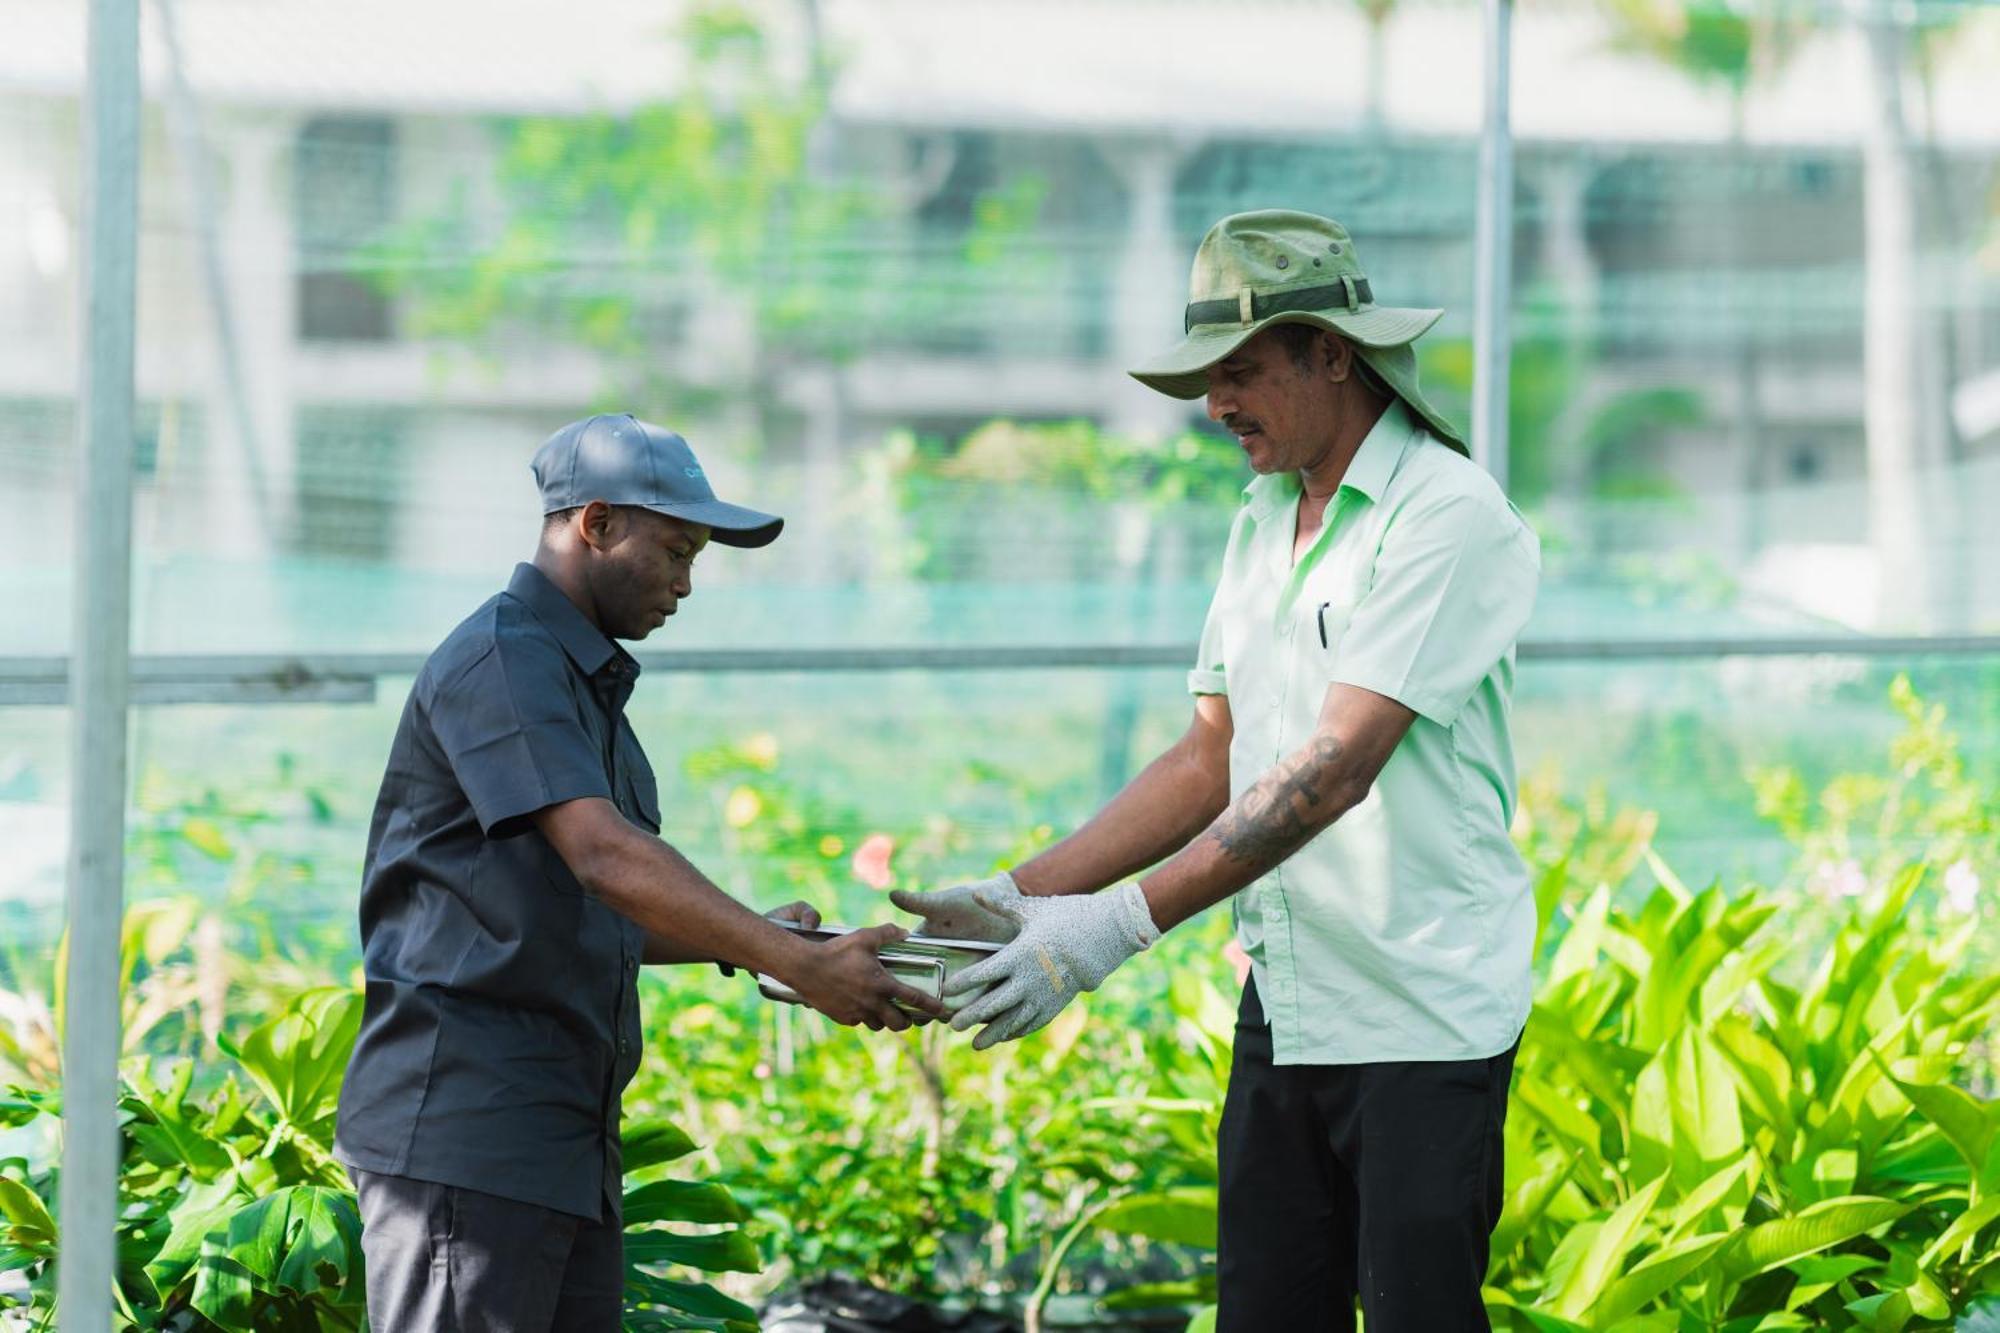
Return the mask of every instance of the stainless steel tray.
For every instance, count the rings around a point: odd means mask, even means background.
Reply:
[[[878,951],[883,967],[897,979],[937,999],[944,999],[944,986],[952,976],[1001,950],[1004,944],[982,941],[946,939],[913,934]],[[809,939],[826,942],[852,932],[856,927],[828,925],[810,928],[782,920],[776,924]],[[786,1003],[803,1003],[800,997],[785,984],[766,974],[758,974],[759,989],[766,997]]]

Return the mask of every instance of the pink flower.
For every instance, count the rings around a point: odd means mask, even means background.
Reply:
[[[1251,959],[1236,938],[1232,937],[1223,949],[1223,956],[1233,969],[1239,986],[1244,985],[1251,970]]]
[[[857,879],[875,889],[886,889],[893,884],[894,878],[890,863],[895,844],[891,836],[881,833],[869,834],[856,849],[851,860],[852,871]]]
[[[1838,862],[1822,861],[1815,868],[1810,878],[1809,889],[1817,896],[1825,900],[1856,897],[1864,893],[1868,887],[1865,874],[1857,861],[1851,858]]]

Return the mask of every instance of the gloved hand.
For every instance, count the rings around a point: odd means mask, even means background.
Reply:
[[[928,892],[893,890],[890,895],[891,902],[899,909],[924,918],[921,934],[942,938],[1004,943],[1013,940],[1019,928],[1016,921],[986,908],[975,901],[975,894],[985,891],[1017,898],[1021,896],[1011,874],[1004,871],[988,879]]]
[[[952,1027],[961,1032],[978,1023],[988,1024],[972,1042],[977,1050],[1036,1031],[1054,1018],[1079,991],[1094,990],[1120,964],[1158,939],[1159,933],[1137,882],[1128,882],[1099,894],[1027,897],[1011,884],[999,889],[980,888],[972,895],[978,906],[1016,925],[1019,934],[999,953],[958,974],[946,985],[946,997],[969,996],[952,1018]]]

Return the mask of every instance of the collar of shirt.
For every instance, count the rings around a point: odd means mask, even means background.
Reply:
[[[517,564],[506,592],[525,605],[556,639],[566,653],[593,683],[607,690],[614,702],[622,707],[642,669],[634,658],[594,625],[558,586],[532,563]]]
[[[1408,449],[1418,437],[1411,415],[1400,399],[1392,401],[1368,432],[1341,479],[1340,492],[1355,492],[1372,503],[1379,500],[1401,464]],[[1303,488],[1297,471],[1259,475],[1244,487],[1245,502],[1253,522],[1264,523],[1272,514],[1295,503]]]

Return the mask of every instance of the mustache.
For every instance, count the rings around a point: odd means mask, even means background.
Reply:
[[[1253,419],[1235,414],[1222,417],[1221,424],[1231,433],[1240,435],[1249,431],[1262,429],[1259,423]]]

